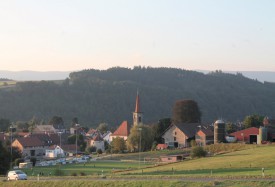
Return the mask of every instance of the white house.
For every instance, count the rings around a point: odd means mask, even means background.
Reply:
[[[94,137],[94,138],[90,140],[89,145],[95,147],[96,147],[97,150],[100,149],[103,151],[105,151],[104,141],[102,137],[98,134],[98,135]]]
[[[62,157],[64,156],[64,152],[62,148],[61,149],[58,145],[54,145],[52,146],[51,146],[47,149],[46,150],[45,157],[49,158],[53,158]]]
[[[112,134],[112,132],[108,131],[102,135],[104,141],[107,141],[109,144],[111,142],[110,137]]]

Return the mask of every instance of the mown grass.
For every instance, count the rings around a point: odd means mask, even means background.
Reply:
[[[104,175],[108,174],[109,175],[117,171],[129,170],[136,169],[140,166],[138,162],[122,162],[114,161],[116,162],[104,161],[93,161],[93,162],[74,164],[61,165],[42,167],[35,167],[31,169],[22,169],[30,176],[37,176],[37,174],[42,174],[42,172],[44,176],[55,175],[58,169],[59,170],[60,170],[62,175],[70,175],[74,176],[87,175],[96,175],[96,176],[104,174]],[[153,164],[148,163],[145,163],[141,162],[141,167],[145,167]]]
[[[58,186],[67,187],[102,187],[106,186],[111,187],[121,187],[119,186],[128,187],[128,186],[135,187],[190,187],[188,186],[195,187],[208,187],[212,186],[223,187],[242,187],[247,186],[252,187],[275,186],[275,181],[211,181],[205,182],[201,181],[195,182],[182,181],[178,180],[162,181],[150,180],[152,181],[136,181],[132,180],[122,181],[88,181],[90,180],[74,181],[70,180],[68,181],[20,181],[4,182],[0,182],[0,187],[35,187],[39,186],[48,187],[60,187]]]
[[[155,175],[172,175],[170,174],[186,175],[209,176],[212,170],[212,175],[219,176],[238,176],[240,175],[245,176],[249,176],[253,175],[257,176],[262,175],[262,168],[265,168],[265,175],[275,175],[275,157],[273,153],[275,152],[275,145],[267,145],[265,146],[255,146],[250,149],[233,152],[224,154],[216,155],[217,156],[189,160],[171,164],[165,165],[161,165],[157,167],[152,168],[148,168],[137,171],[132,171],[124,172],[124,174],[132,174]]]

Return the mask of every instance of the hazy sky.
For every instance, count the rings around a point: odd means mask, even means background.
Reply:
[[[275,0],[107,0],[0,0],[0,70],[36,70],[43,71],[54,70],[65,71],[78,70],[90,68],[103,69],[116,66],[131,67],[138,65],[156,67],[174,67],[186,69],[227,70],[260,70],[275,71]]]

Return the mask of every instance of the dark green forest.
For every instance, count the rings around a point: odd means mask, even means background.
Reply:
[[[275,109],[275,83],[264,82],[264,83],[244,77],[242,74],[229,74],[217,71],[206,74],[181,69],[167,68],[133,67],[133,69],[119,67],[115,67],[107,70],[97,70],[93,69],[76,72],[72,72],[67,80],[59,81],[19,82],[14,86],[0,89],[0,118],[8,119],[11,121],[27,121],[33,118],[43,120],[45,124],[54,116],[59,116],[63,118],[66,126],[70,126],[73,118],[77,117],[81,125],[89,127],[96,127],[100,123],[105,122],[114,127],[119,125],[124,120],[128,120],[132,123],[132,112],[134,111],[136,94],[138,89],[141,101],[141,109],[144,114],[144,122],[148,124],[157,122],[158,120],[171,117],[173,105],[177,100],[186,99],[191,99],[197,102],[202,115],[201,118],[202,122],[211,123],[219,118],[234,122],[238,120],[242,121],[247,115],[256,114],[273,117]]]

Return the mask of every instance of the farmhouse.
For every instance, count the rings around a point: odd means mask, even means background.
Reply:
[[[164,140],[165,144],[166,144],[170,147],[178,148],[189,147],[190,145],[190,141],[195,139],[196,132],[200,129],[198,128],[202,125],[199,123],[182,123],[180,124],[171,124],[166,130],[163,134],[162,137]]]
[[[202,128],[202,129],[199,130],[196,134],[195,139],[197,144],[201,146],[210,145],[208,144],[213,144],[214,142],[214,135],[213,131],[210,131],[212,130]]]
[[[41,141],[38,137],[34,136],[29,136],[31,137],[27,137],[19,138],[15,139],[12,144],[12,147],[17,147],[20,151],[22,154],[22,156],[41,156],[45,154],[45,149],[48,148],[48,145]]]

